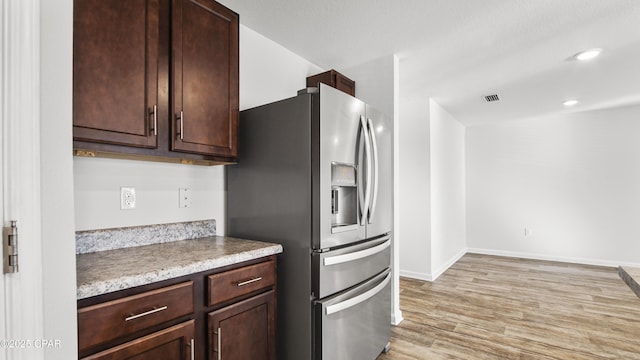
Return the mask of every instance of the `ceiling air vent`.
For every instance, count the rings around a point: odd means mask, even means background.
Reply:
[[[493,102],[498,101],[500,100],[498,95],[496,94],[491,94],[493,95],[488,95],[484,96],[484,98],[486,102]]]

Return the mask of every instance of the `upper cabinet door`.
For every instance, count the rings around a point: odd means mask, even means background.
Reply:
[[[172,123],[172,150],[230,158],[237,157],[237,128],[239,112],[238,54],[238,14],[213,1],[205,0],[173,0],[172,17],[172,65],[173,87],[172,105],[174,121]]]
[[[74,0],[74,44],[73,55],[74,67],[73,90],[73,130],[74,140],[127,145],[146,148],[157,148],[158,62],[159,0]]]

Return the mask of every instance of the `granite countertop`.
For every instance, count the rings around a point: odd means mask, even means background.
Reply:
[[[77,278],[77,299],[81,299],[147,284],[181,276],[209,270],[283,252],[282,245],[222,236],[210,236],[196,239],[178,241],[82,254],[78,254],[76,258]]]

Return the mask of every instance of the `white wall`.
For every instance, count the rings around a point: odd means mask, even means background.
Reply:
[[[83,230],[155,224],[216,218],[219,231],[224,233],[224,174],[222,166],[200,166],[125,160],[77,157],[74,159],[75,209],[76,230]],[[136,188],[136,210],[120,210],[120,186],[131,186]],[[178,187],[188,187],[192,193],[192,208],[178,208]]]
[[[224,234],[225,215],[224,166],[212,167],[150,162],[76,157],[74,161],[75,201],[75,216],[76,230],[83,230],[209,219],[216,218],[218,234]],[[288,97],[295,96],[298,90],[305,87],[307,76],[320,72],[320,68],[246,27],[241,24],[240,29],[240,110]],[[119,194],[121,186],[135,186],[137,201],[135,210],[119,210]],[[192,190],[193,207],[184,209],[178,208],[178,187],[187,187]]]
[[[400,113],[399,136],[401,140],[399,146],[400,197],[399,206],[401,215],[399,225],[402,236],[400,244],[400,275],[427,280],[431,275],[431,199],[430,132],[429,105],[429,99],[400,99]]]
[[[246,109],[291,97],[296,96],[298,90],[306,88],[306,77],[325,71],[324,70],[278,44],[241,24],[240,29],[240,110]]]
[[[430,136],[431,150],[430,154],[431,168],[431,275],[434,280],[466,252],[465,217],[465,127],[435,101],[430,99]]]
[[[400,207],[402,215],[400,222],[402,237],[400,248],[400,275],[424,280],[433,281],[466,252],[465,217],[465,127],[435,101],[431,99],[401,98],[400,151]]]
[[[396,97],[394,85],[395,75],[395,70],[397,58],[393,55],[389,55],[355,66],[343,69],[339,69],[338,71],[356,82],[356,97],[371,105],[381,111],[390,118],[394,116],[395,107],[394,102]]]
[[[45,359],[57,360],[77,359],[76,289],[75,244],[73,216],[74,210],[73,199],[72,143],[72,30],[73,0],[55,1],[40,1],[40,103],[40,140],[41,210],[43,305],[44,339],[60,340],[63,347],[45,350]]]
[[[467,184],[467,240],[470,251],[523,256],[608,265],[640,264],[640,242],[638,238],[638,226],[640,215],[640,106],[562,115],[552,117],[518,121],[507,125],[469,127],[466,132]],[[533,230],[530,236],[524,237],[525,226]]]

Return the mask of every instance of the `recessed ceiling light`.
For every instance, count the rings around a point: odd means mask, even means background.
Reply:
[[[564,106],[569,107],[573,106],[579,103],[579,101],[574,99],[570,100],[567,100],[562,103]]]
[[[595,48],[593,49],[589,49],[578,53],[573,56],[576,60],[583,61],[587,61],[592,59],[598,56],[602,51],[603,50],[599,48]]]

